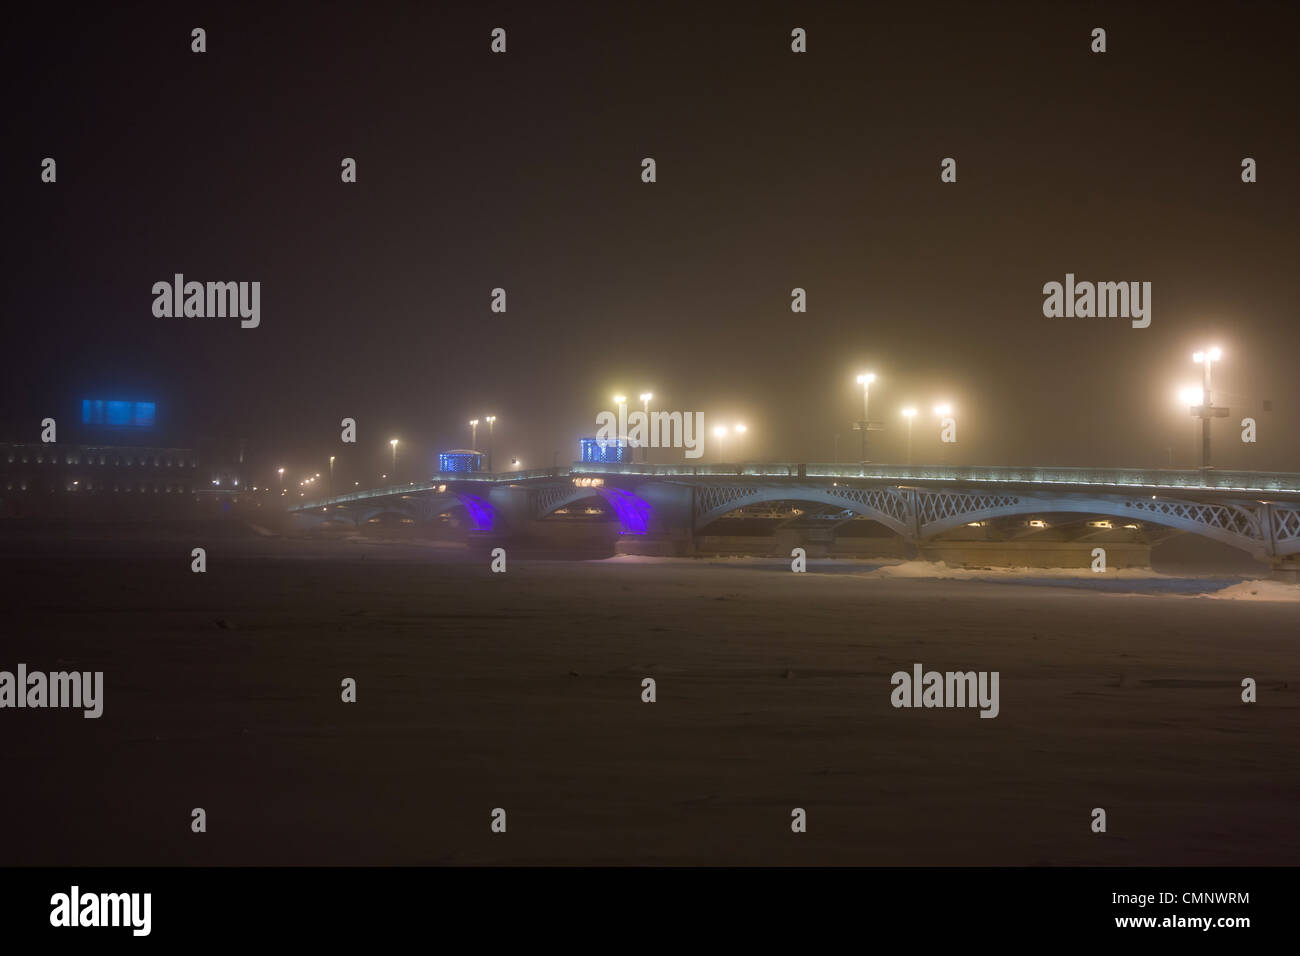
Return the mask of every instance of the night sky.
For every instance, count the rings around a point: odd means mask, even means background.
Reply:
[[[435,450],[469,444],[468,418],[497,414],[496,461],[518,455],[527,467],[569,462],[614,392],[654,391],[655,405],[749,426],[743,457],[808,462],[857,457],[858,371],[874,369],[873,415],[889,423],[872,457],[902,460],[901,406],[918,405],[915,459],[942,457],[930,405],[943,398],[957,407],[958,443],[946,460],[984,464],[1195,465],[1194,423],[1173,395],[1200,375],[1189,354],[1206,343],[1224,347],[1215,396],[1234,416],[1216,424],[1216,465],[1300,471],[1296,73],[1294,4],[1091,4],[515,4],[125,5],[27,10],[6,25],[5,60],[3,356],[0,438],[38,441],[40,420],[87,396],[156,398],[168,440],[247,436],[254,468],[322,469],[328,454],[345,454],[348,473],[375,477],[396,435],[429,472]],[[262,326],[244,331],[236,319],[154,318],[151,286],[179,272],[196,281],[262,281]],[[1042,286],[1070,272],[1082,280],[1152,282],[1152,321],[1044,318]],[[338,424],[345,415],[359,421],[359,446],[341,451]],[[1236,423],[1247,414],[1259,419],[1259,444],[1242,445]],[[357,158],[358,184],[340,183],[342,157]],[[808,54],[790,52],[791,28],[808,30]],[[794,286],[808,290],[807,315],[789,311]],[[940,183],[942,158],[958,160],[958,183]],[[508,53],[492,55],[489,32],[508,30]],[[658,183],[641,183],[641,158],[656,158]],[[57,184],[39,181],[43,157],[57,159]],[[1259,182],[1241,182],[1242,157],[1257,159]],[[207,54],[189,51],[194,26],[207,29]],[[490,291],[507,289],[508,313],[490,312]],[[1095,26],[1107,29],[1108,53],[1089,52]]]

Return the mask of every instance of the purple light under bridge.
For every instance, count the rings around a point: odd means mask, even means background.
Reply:
[[[621,534],[644,535],[648,533],[648,524],[652,514],[652,508],[648,503],[630,492],[620,488],[600,488],[600,494],[613,508],[621,525]]]

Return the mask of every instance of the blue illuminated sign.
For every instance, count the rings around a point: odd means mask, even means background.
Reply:
[[[98,425],[146,429],[155,427],[156,403],[149,402],[91,399],[82,399],[82,423],[88,425]]]

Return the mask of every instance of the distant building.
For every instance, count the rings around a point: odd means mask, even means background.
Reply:
[[[55,498],[108,499],[164,496],[177,499],[189,499],[200,484],[197,455],[191,448],[35,443],[0,443],[0,514],[28,513],[41,510]]]
[[[439,473],[462,472],[477,472],[482,471],[483,455],[477,451],[461,449],[439,453]]]
[[[631,461],[631,449],[626,441],[613,439],[580,438],[580,458],[581,462],[610,463],[626,463]]]
[[[242,491],[242,446],[237,457],[205,441],[203,451],[172,445],[160,436],[155,401],[86,398],[79,401],[79,419],[59,416],[58,442],[0,442],[0,516],[51,514],[78,515],[88,514],[150,516],[192,512],[196,504],[237,497]]]

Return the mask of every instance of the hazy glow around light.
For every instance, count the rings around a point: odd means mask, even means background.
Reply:
[[[1179,400],[1181,404],[1189,407],[1202,406],[1204,393],[1202,388],[1189,386],[1181,389],[1179,393]]]
[[[917,413],[915,408],[910,407],[902,409],[901,413],[904,417],[909,418],[914,417]]]
[[[722,437],[726,435],[727,429],[723,426],[718,426],[714,428],[713,432],[716,437]]]
[[[873,373],[865,373],[857,376],[857,382],[860,384],[870,384],[876,380],[876,375]]]
[[[747,426],[743,424],[738,424],[734,426],[735,433],[742,434],[747,431]]]
[[[936,404],[934,408],[934,414],[941,416],[949,416],[952,412],[952,408],[950,404],[946,403]]]

